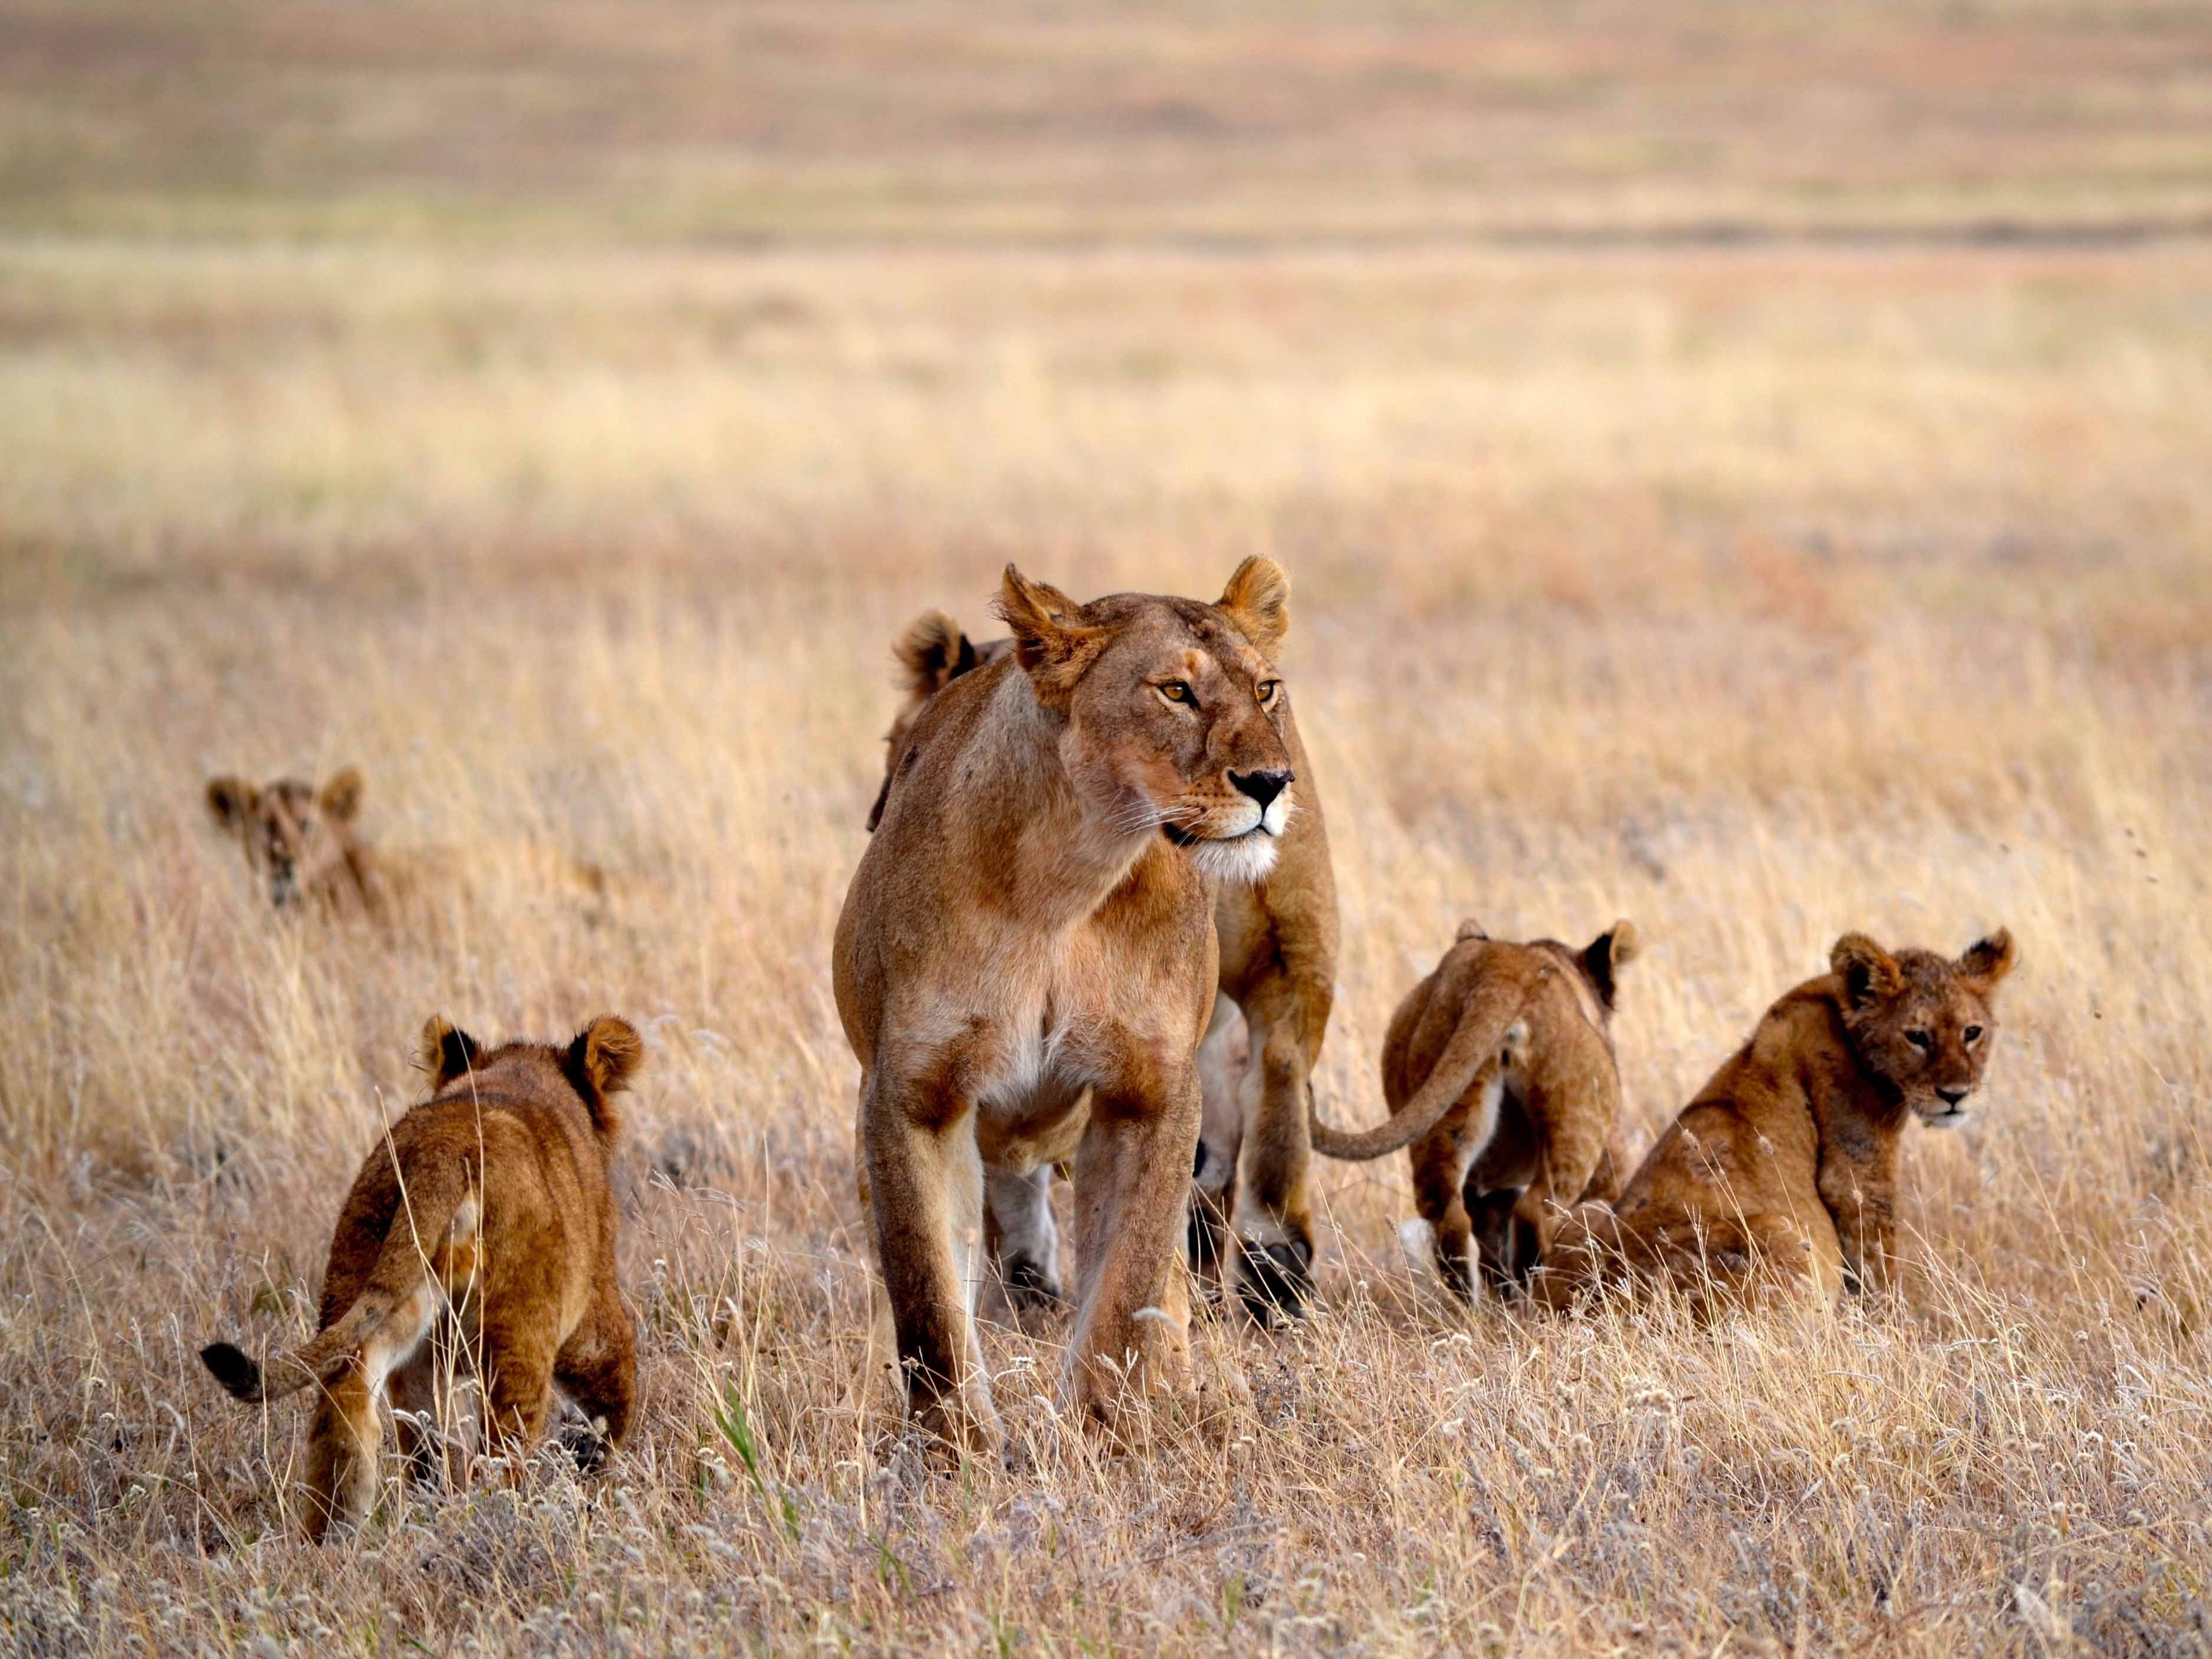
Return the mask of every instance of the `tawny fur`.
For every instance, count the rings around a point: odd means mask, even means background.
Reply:
[[[1338,912],[1324,811],[1287,696],[1279,720],[1298,798],[1272,870],[1258,883],[1222,883],[1214,907],[1220,1000],[1208,1031],[1201,1073],[1205,1106],[1188,1238],[1192,1262],[1211,1279],[1233,1278],[1247,1308],[1262,1322],[1298,1312],[1312,1295],[1311,1147],[1307,1099],[1331,1011],[1339,943]],[[918,617],[893,645],[904,698],[887,734],[886,774],[867,820],[873,831],[902,774],[917,756],[908,737],[926,703],[953,680],[1012,652],[1011,638],[975,644],[942,611]],[[1288,629],[1287,585],[1276,571],[1272,586],[1244,609],[1251,643],[1272,663]],[[1048,1243],[1000,1258],[1002,1274],[1021,1302],[1054,1300],[1058,1285],[1037,1265]],[[992,1238],[1014,1237],[1019,1230],[1002,1227],[991,1207]],[[1250,1058],[1231,1063],[1231,1050],[1241,1047]]]
[[[378,1401],[389,1380],[395,1403],[411,1412],[437,1405],[434,1346],[476,1356],[485,1388],[487,1448],[525,1453],[542,1437],[556,1385],[603,1429],[605,1443],[618,1447],[628,1432],[634,1396],[634,1332],[616,1277],[617,1211],[607,1174],[621,1129],[612,1097],[627,1087],[643,1058],[639,1034],[621,1018],[601,1015],[564,1048],[517,1042],[489,1051],[440,1018],[425,1026],[422,1053],[434,1097],[404,1114],[371,1151],[341,1210],[326,1266],[318,1335],[262,1368],[228,1342],[202,1350],[209,1370],[239,1400],[260,1403],[313,1386],[319,1391],[308,1435],[306,1525],[312,1539],[365,1518],[374,1504],[380,1437]],[[418,1475],[442,1462],[418,1425],[400,1419],[401,1448]]]
[[[1250,786],[1290,771],[1286,690],[1253,640],[1279,626],[1280,574],[1263,561],[1247,561],[1218,604],[1123,594],[1081,605],[1008,567],[1000,599],[1016,646],[947,685],[913,716],[896,779],[840,915],[833,961],[837,1006],[862,1071],[857,1128],[860,1180],[881,1272],[878,1340],[914,1419],[949,1443],[980,1450],[1000,1437],[972,1316],[986,1164],[1017,1177],[1072,1158],[1077,1202],[1075,1314],[1063,1390],[1075,1408],[1110,1419],[1124,1386],[1182,1388],[1188,1375],[1187,1309],[1177,1243],[1201,1110],[1195,1056],[1217,981],[1212,868],[1259,872],[1296,799],[1280,789],[1261,805]]]
[[[1996,1042],[1992,995],[2015,961],[2011,937],[2001,929],[1953,961],[1919,949],[1888,953],[1864,934],[1845,934],[1832,948],[1830,973],[1795,988],[1767,1011],[1749,1040],[1682,1112],[1626,1184],[1616,1203],[1580,1206],[1547,1249],[1534,1289],[1547,1304],[1563,1308],[1600,1281],[1616,1277],[1634,1289],[1668,1280],[1699,1304],[1777,1292],[1830,1299],[1842,1289],[1881,1289],[1894,1267],[1900,1137],[1913,1117],[1946,1127],[1961,1121]]]
[[[346,767],[319,787],[299,779],[283,778],[257,787],[233,775],[212,778],[204,787],[208,807],[218,828],[235,838],[250,874],[266,887],[270,902],[278,910],[304,908],[394,924],[422,904],[447,894],[469,872],[506,865],[519,868],[538,884],[569,895],[595,899],[606,897],[610,883],[605,871],[532,842],[471,849],[426,848],[386,851],[372,846],[361,835],[357,821],[365,786],[359,770]]]
[[[1371,1157],[1410,1141],[1414,1194],[1441,1278],[1462,1297],[1471,1295],[1477,1274],[1500,1291],[1525,1282],[1571,1204],[1610,1194],[1617,1170],[1621,1091],[1610,1027],[1620,971],[1639,951],[1639,935],[1624,920],[1578,950],[1549,939],[1523,944],[1492,939],[1470,921],[1437,965],[1401,1003],[1388,1029],[1381,1070],[1390,1121],[1364,1135],[1340,1137],[1316,1126],[1316,1146],[1332,1157]]]

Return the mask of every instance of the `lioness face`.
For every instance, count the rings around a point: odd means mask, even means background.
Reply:
[[[1262,649],[1281,638],[1287,585],[1272,562],[1248,559],[1218,605],[1152,596],[1116,594],[1079,607],[1009,568],[1002,609],[1014,629],[1015,647],[1042,702],[1065,714],[1062,762],[1094,817],[1112,834],[1155,830],[1214,876],[1233,880],[1256,881],[1271,870],[1295,804],[1294,779],[1282,726],[1288,712],[1288,690]]]
[[[1831,965],[1844,983],[1844,1024],[1863,1066],[1890,1085],[1916,1115],[1932,1126],[1951,1127],[1966,1121],[1968,1097],[1978,1088],[1999,1029],[1991,1000],[1995,987],[2011,970],[2014,952],[2008,932],[2000,930],[1951,961],[1922,949],[1888,953],[1863,934],[1846,935],[1834,946]]]
[[[296,779],[283,779],[259,789],[232,776],[212,779],[205,791],[209,806],[218,824],[237,837],[250,871],[266,883],[272,904],[287,908],[332,882],[341,874],[352,844],[349,826],[358,810],[362,781],[357,772],[349,768],[331,778],[320,790]]]

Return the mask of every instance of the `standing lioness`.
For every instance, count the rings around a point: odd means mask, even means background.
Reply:
[[[973,1322],[984,1162],[1018,1170],[1073,1153],[1077,1307],[1065,1387],[1083,1408],[1106,1417],[1124,1383],[1180,1385],[1188,1371],[1186,1300],[1176,1245],[1201,1109],[1194,1056],[1215,989],[1214,880],[1255,881],[1273,866],[1292,806],[1293,767],[1282,734],[1289,696],[1262,650],[1282,633],[1287,585],[1272,562],[1247,559],[1218,603],[1121,594],[1081,605],[1007,567],[999,607],[1015,639],[1013,653],[957,678],[918,712],[879,825],[853,879],[836,936],[835,988],[844,1027],[861,1066],[859,1139],[875,1244],[909,1413],[957,1444],[988,1447],[999,1433]]]

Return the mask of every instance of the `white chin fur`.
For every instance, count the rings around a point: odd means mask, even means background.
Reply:
[[[1205,840],[1194,844],[1188,850],[1200,870],[1224,881],[1255,884],[1270,872],[1277,858],[1279,844],[1276,836],[1257,830],[1228,840]]]

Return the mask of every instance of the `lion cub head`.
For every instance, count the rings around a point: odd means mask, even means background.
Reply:
[[[1288,580],[1273,562],[1255,556],[1243,561],[1215,604],[1152,595],[1112,595],[1081,605],[1007,566],[997,611],[1012,629],[1014,651],[1041,706],[1065,720],[1059,747],[1066,771],[1091,817],[1112,835],[1152,828],[1213,875],[1232,880],[1257,881],[1272,868],[1294,805],[1294,776],[1283,732],[1290,696],[1271,659],[1287,630]]]
[[[267,884],[271,902],[281,908],[295,906],[311,896],[330,897],[353,872],[360,848],[351,828],[360,804],[363,783],[358,771],[349,767],[331,777],[319,789],[298,779],[281,779],[259,788],[230,775],[210,780],[206,787],[206,802],[218,825],[237,838],[250,872]]]
[[[1926,950],[1909,949],[1890,954],[1864,933],[1845,933],[1833,946],[1830,966],[1840,982],[1844,1025],[1860,1064],[1930,1126],[1956,1127],[1968,1117],[1966,1101],[1980,1084],[1999,1029],[1990,998],[2014,963],[2014,949],[2008,932],[2002,929],[1971,946],[1954,962]]]

